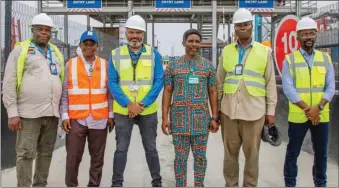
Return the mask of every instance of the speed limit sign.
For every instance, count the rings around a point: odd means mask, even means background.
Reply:
[[[280,22],[276,30],[276,32],[274,40],[274,56],[275,62],[278,68],[280,76],[281,76],[283,65],[283,60],[285,59],[285,55],[290,53],[300,48],[300,44],[297,40],[297,37],[296,26],[299,19],[297,16],[293,15],[286,15]]]

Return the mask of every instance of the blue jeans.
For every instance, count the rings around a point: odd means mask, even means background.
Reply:
[[[317,126],[313,126],[311,120],[304,123],[293,123],[289,122],[289,126],[288,131],[289,142],[287,148],[284,167],[284,171],[285,187],[296,187],[296,179],[298,172],[297,159],[300,153],[301,147],[303,143],[304,138],[309,128],[311,132],[311,138],[313,146],[314,154],[314,160],[312,172],[313,176],[313,180],[316,187],[326,187],[327,180],[326,170],[327,172],[327,159],[328,137],[329,123],[321,123]]]
[[[156,146],[157,128],[158,120],[157,113],[146,115],[140,116],[140,115],[134,118],[130,118],[126,115],[122,115],[115,113],[114,115],[116,126],[115,124],[116,142],[116,149],[114,154],[112,183],[111,187],[122,187],[124,181],[124,177],[123,177],[127,160],[127,154],[130,143],[133,128],[136,123],[139,127],[143,146],[145,151],[146,159],[148,166],[152,179],[152,187],[160,187],[162,184],[162,178],[160,174],[160,163],[158,153]]]

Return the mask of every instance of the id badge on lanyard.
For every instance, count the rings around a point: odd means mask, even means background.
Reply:
[[[244,50],[242,49],[240,50],[239,51],[239,56],[238,63],[235,67],[235,75],[242,75],[243,73],[243,65],[241,64],[244,54]]]
[[[132,97],[137,97],[138,89],[139,91],[139,86],[135,84],[131,85],[130,84],[129,89],[130,93]]]
[[[49,45],[47,46],[48,56],[42,48],[34,43],[33,43],[35,47],[39,50],[39,52],[47,58],[47,61],[48,59],[50,63],[49,64],[50,73],[53,75],[57,75],[57,68],[55,63],[53,63],[52,54],[52,50],[51,50]]]
[[[241,64],[239,64],[235,66],[235,75],[242,75],[243,71],[243,65]]]

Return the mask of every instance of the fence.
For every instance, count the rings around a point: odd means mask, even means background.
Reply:
[[[16,20],[20,20],[21,36],[22,40],[28,39],[31,35],[31,30],[30,25],[33,17],[37,15],[38,11],[37,7],[35,7],[16,1],[12,1],[12,17]],[[87,26],[83,24],[70,20],[68,22],[68,40],[70,45],[78,45],[78,43],[81,33],[87,29]],[[53,20],[55,26],[56,38],[63,42],[64,42],[64,16],[56,15],[50,15]],[[0,22],[1,26],[0,37],[1,41],[0,45],[1,47],[1,53],[2,57],[3,57],[4,44],[5,38],[5,27],[11,27],[5,21],[5,2],[1,0],[1,18]],[[1,72],[5,71],[4,70],[6,59],[1,58]]]

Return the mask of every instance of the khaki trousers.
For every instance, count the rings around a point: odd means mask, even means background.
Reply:
[[[223,130],[224,150],[224,176],[227,187],[234,187],[239,186],[238,182],[239,174],[239,162],[238,162],[240,147],[242,146],[243,151],[245,156],[244,179],[243,183],[243,187],[257,187],[259,167],[258,169],[259,153],[260,145],[261,141],[261,137],[262,129],[264,125],[265,118],[264,116],[258,120],[254,121],[234,120],[228,119],[230,118],[221,112],[221,122],[223,126]]]
[[[43,117],[39,118],[30,119],[26,118],[21,118],[21,123],[22,129],[17,132],[16,147],[16,152],[17,158],[16,162],[17,178],[17,187],[31,187],[29,186],[38,187],[44,187],[47,185],[47,181],[49,173],[49,170],[57,134],[58,118],[54,117]],[[32,169],[34,158],[35,160],[35,171],[32,185]]]

